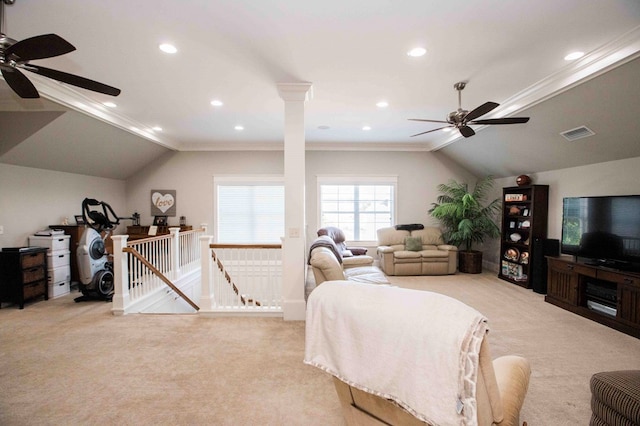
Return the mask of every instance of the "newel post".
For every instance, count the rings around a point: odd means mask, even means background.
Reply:
[[[170,248],[171,256],[171,263],[172,279],[177,280],[180,276],[180,241],[179,237],[180,227],[171,227],[169,229],[171,237],[171,250]]]
[[[213,280],[213,268],[214,266],[210,246],[214,237],[205,235],[199,237],[200,243],[201,280],[201,294],[198,303],[200,307],[200,313],[213,311],[214,303]]]
[[[118,316],[123,315],[130,302],[128,271],[128,254],[123,252],[123,248],[127,247],[128,235],[110,236],[113,242],[114,270],[114,294],[112,300],[112,314]]]

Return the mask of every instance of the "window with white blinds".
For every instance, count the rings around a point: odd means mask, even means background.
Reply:
[[[234,244],[281,243],[281,239],[284,235],[284,185],[281,178],[226,178],[214,178],[215,228],[215,242]]]

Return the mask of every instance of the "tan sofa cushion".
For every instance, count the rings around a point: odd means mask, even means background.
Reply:
[[[441,230],[436,227],[425,227],[424,229],[411,231],[411,237],[421,237],[423,245],[440,245],[445,244],[444,239],[443,241]]]
[[[387,228],[382,228],[377,230],[378,240],[378,245],[383,246],[392,246],[396,245],[401,246],[404,250],[405,238],[411,235],[409,231],[401,230],[396,230],[395,227],[389,227]]]

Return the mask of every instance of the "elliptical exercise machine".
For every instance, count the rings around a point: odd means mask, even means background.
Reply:
[[[79,288],[83,295],[75,298],[75,302],[91,300],[99,300],[112,301],[114,286],[113,263],[109,259],[104,242],[111,232],[121,221],[108,203],[94,199],[85,198],[82,203],[82,214],[86,225],[85,230],[80,239],[77,251],[77,261],[80,279]],[[91,209],[101,207],[102,211]],[[104,237],[100,234],[105,231]]]

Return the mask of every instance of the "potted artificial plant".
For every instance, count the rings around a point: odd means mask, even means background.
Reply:
[[[493,219],[500,210],[500,199],[498,198],[485,205],[488,192],[493,186],[493,176],[487,176],[476,183],[473,192],[469,192],[468,185],[451,180],[448,184],[440,184],[437,188],[441,193],[429,211],[432,216],[440,221],[443,227],[444,238],[451,244],[462,248],[459,252],[459,272],[478,273],[482,272],[482,251],[472,250],[473,243],[482,243],[486,237],[497,238],[500,234],[500,230]]]

